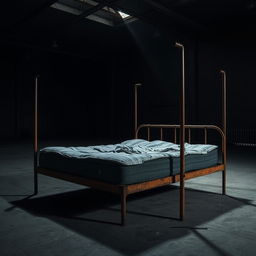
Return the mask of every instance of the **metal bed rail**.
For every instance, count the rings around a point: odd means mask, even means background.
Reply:
[[[177,124],[172,125],[166,124],[141,124],[136,130],[135,138],[139,138],[139,132],[144,128],[148,129],[147,130],[147,139],[149,140],[151,139],[151,135],[150,130],[152,129],[159,128],[160,130],[160,138],[162,141],[164,133],[164,129],[173,129],[174,131],[174,143],[178,142],[177,141],[177,129],[180,129],[180,125],[175,125]],[[203,129],[204,131],[204,143],[207,144],[208,138],[207,134],[207,130],[216,130],[221,136],[223,142],[225,142],[226,137],[224,133],[221,128],[215,125],[185,125],[184,127],[187,131],[188,129],[188,142],[191,143],[191,130],[194,129]]]
[[[191,130],[194,129],[203,129],[204,131],[204,143],[207,144],[208,138],[207,134],[208,130],[215,130],[221,136],[222,142],[221,148],[223,160],[224,165],[225,164],[226,154],[226,136],[221,128],[215,125],[185,125],[184,127],[188,132],[188,143],[191,143]],[[177,141],[177,129],[180,129],[180,125],[159,124],[141,124],[136,130],[135,139],[139,138],[139,133],[142,129],[146,129],[147,131],[147,138],[150,142],[151,136],[151,129],[160,129],[160,139],[163,140],[164,130],[165,129],[170,129],[174,130],[174,143],[178,142]]]

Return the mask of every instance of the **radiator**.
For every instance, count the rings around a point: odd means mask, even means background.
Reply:
[[[229,143],[242,146],[256,146],[256,128],[235,128],[228,131],[228,135],[227,138]]]

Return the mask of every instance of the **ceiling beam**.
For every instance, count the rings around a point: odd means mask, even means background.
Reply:
[[[145,2],[155,9],[157,11],[171,18],[178,23],[186,26],[196,30],[200,30],[201,31],[206,30],[206,28],[200,24],[178,13],[174,11],[160,3],[155,0],[144,0],[144,2]]]
[[[60,40],[61,42],[61,38],[67,34],[76,24],[83,20],[87,17],[102,9],[107,6],[111,6],[115,3],[119,1],[120,0],[101,0],[96,2],[98,2],[98,4],[92,7],[91,7],[84,11],[80,14],[74,17],[70,22],[66,24],[61,26],[57,31],[56,36],[56,41]]]
[[[70,23],[69,23],[68,27],[72,26],[83,19],[104,8],[105,6],[109,6],[113,4],[118,1],[120,0],[112,0],[110,1],[100,1],[100,3],[99,3],[95,6],[91,7],[90,9],[86,10],[79,15]]]

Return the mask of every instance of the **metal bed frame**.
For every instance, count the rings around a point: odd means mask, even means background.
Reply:
[[[111,192],[120,195],[121,199],[121,224],[125,226],[126,220],[126,212],[127,196],[134,193],[172,184],[173,183],[180,182],[180,220],[183,220],[185,215],[185,180],[191,179],[197,177],[202,176],[221,171],[222,173],[222,194],[226,195],[226,105],[226,73],[222,70],[220,71],[222,79],[223,91],[223,128],[213,125],[185,125],[185,72],[184,51],[184,47],[181,43],[176,43],[175,46],[182,50],[182,83],[180,95],[180,125],[156,124],[143,124],[138,127],[138,113],[137,94],[138,87],[142,84],[135,84],[135,125],[134,130],[135,134],[135,138],[138,138],[139,132],[143,129],[147,129],[147,137],[149,141],[151,137],[150,134],[151,129],[160,129],[160,139],[163,140],[163,130],[169,129],[174,130],[174,142],[177,143],[177,129],[179,129],[180,149],[180,173],[176,175],[135,184],[125,185],[116,185],[104,182],[71,175],[58,172],[53,170],[41,168],[38,165],[38,85],[38,75],[35,79],[35,101],[34,124],[34,194],[38,194],[38,173],[75,183],[91,187],[100,190]],[[188,130],[188,141],[190,144],[191,138],[191,129],[204,129],[204,142],[207,143],[207,130],[214,130],[218,132],[222,139],[222,143],[221,147],[222,151],[222,163],[212,167],[191,171],[185,173],[185,144],[186,130]]]

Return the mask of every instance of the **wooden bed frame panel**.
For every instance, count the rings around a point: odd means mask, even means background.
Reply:
[[[71,175],[65,173],[61,173],[53,170],[41,168],[38,165],[38,75],[35,79],[35,101],[34,124],[34,194],[38,194],[38,173],[78,184],[88,186],[100,190],[111,192],[120,195],[121,199],[121,224],[125,226],[126,218],[126,210],[127,196],[131,194],[163,186],[169,185],[173,183],[180,182],[180,219],[184,220],[185,204],[185,180],[191,179],[197,177],[206,175],[221,171],[222,173],[222,194],[226,194],[226,73],[222,69],[220,72],[222,76],[223,90],[223,129],[213,125],[185,125],[185,85],[184,46],[177,42],[175,46],[182,49],[182,81],[180,103],[180,125],[152,124],[143,124],[138,127],[137,102],[137,93],[138,87],[142,84],[135,84],[135,130],[134,128],[135,138],[138,138],[138,134],[141,129],[146,128],[147,130],[147,137],[150,141],[150,129],[155,128],[160,129],[160,139],[163,140],[163,129],[174,129],[174,143],[177,143],[177,134],[176,130],[180,129],[180,174],[135,184],[127,185],[117,185],[104,182]],[[191,143],[191,129],[204,129],[204,142],[207,143],[207,129],[215,129],[222,136],[222,163],[212,167],[186,172],[185,171],[185,133],[188,129],[188,142]]]
[[[88,179],[80,176],[76,176],[65,173],[62,173],[55,170],[52,170],[38,167],[37,170],[38,173],[48,176],[78,184],[88,186],[96,189],[110,192],[118,194],[120,193],[120,187],[122,186],[114,185],[109,183],[103,182],[96,180]]]
[[[112,193],[119,194],[123,186],[127,188],[127,195],[132,194],[143,191],[159,187],[172,184],[180,181],[180,174],[175,175],[148,181],[134,184],[126,185],[122,185],[107,183],[102,181],[84,178],[85,177],[71,175],[66,173],[61,173],[57,171],[38,167],[37,172],[41,174],[59,179],[86,186],[94,188],[100,190],[107,191]],[[216,166],[188,172],[185,173],[185,181],[193,178],[211,174],[215,172],[222,171],[224,170],[224,166],[225,165],[221,164]]]

